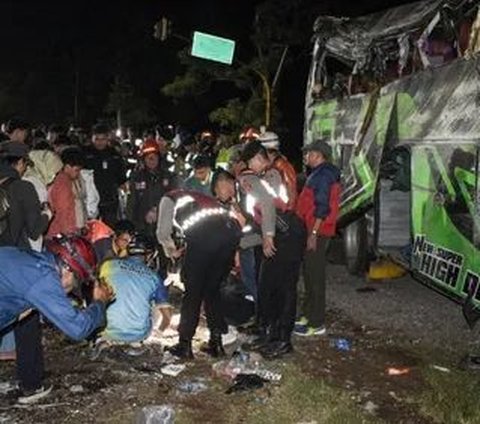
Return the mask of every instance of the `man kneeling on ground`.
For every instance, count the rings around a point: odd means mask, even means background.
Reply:
[[[148,254],[153,251],[153,247],[149,246],[147,242],[138,238],[128,248],[129,257],[123,258],[115,258],[106,260],[100,267],[100,280],[105,281],[112,287],[116,295],[116,300],[106,310],[107,325],[102,334],[102,340],[125,343],[130,343],[143,341],[153,332],[162,331],[169,326],[172,313],[172,309],[168,302],[168,294],[163,282],[158,275],[145,264]],[[152,314],[152,303],[154,305]]]

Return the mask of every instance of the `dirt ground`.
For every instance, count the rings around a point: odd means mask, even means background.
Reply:
[[[171,405],[177,414],[177,422],[225,423],[236,422],[351,422],[430,423],[437,422],[423,410],[418,400],[430,388],[425,379],[425,370],[441,373],[448,372],[434,367],[456,368],[458,357],[477,343],[467,333],[457,315],[461,315],[457,306],[408,279],[385,283],[375,283],[375,291],[356,291],[367,284],[361,279],[352,279],[339,267],[332,267],[329,280],[328,336],[309,338],[295,338],[295,353],[280,361],[264,362],[265,368],[285,374],[279,385],[269,383],[262,389],[240,394],[224,394],[231,382],[213,375],[212,368],[213,360],[200,355],[177,377],[164,376],[160,372],[162,361],[162,348],[156,346],[130,351],[124,348],[116,347],[103,352],[97,360],[90,359],[91,351],[87,344],[74,344],[67,341],[53,329],[45,330],[45,344],[47,377],[54,387],[53,392],[41,404],[22,408],[13,406],[5,395],[0,395],[0,423],[132,423],[143,407],[154,405]],[[357,418],[319,420],[320,416],[310,416],[295,420],[271,417],[273,421],[250,418],[252,409],[260,413],[274,403],[287,379],[292,372],[301,380],[325,385],[339,391],[358,413]],[[178,388],[180,384],[191,380],[203,383],[207,389],[199,394],[186,393]],[[4,363],[0,365],[0,382],[8,381],[13,375],[13,365]],[[302,410],[301,386],[291,396],[292,407]],[[341,351],[333,344],[337,338],[348,339],[350,350]],[[405,375],[389,375],[388,368],[406,369]],[[436,322],[444,330],[433,331]],[[462,340],[457,350],[451,345]],[[415,311],[419,304],[424,306],[421,312]],[[422,319],[428,323],[422,331]],[[447,320],[453,328],[445,329]],[[229,347],[230,353],[235,349],[234,345]],[[297,411],[294,416],[303,416]]]

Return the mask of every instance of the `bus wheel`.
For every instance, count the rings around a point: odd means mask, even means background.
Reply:
[[[344,251],[345,251],[346,266],[349,273],[355,275],[364,275],[367,270],[369,258],[368,228],[367,219],[364,216],[348,225],[343,232]]]

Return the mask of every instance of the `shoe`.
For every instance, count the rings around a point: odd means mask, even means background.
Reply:
[[[308,326],[307,324],[298,324],[296,323],[294,327],[294,331],[295,333],[300,332],[305,332]]]
[[[279,341],[270,343],[260,350],[261,355],[266,359],[276,359],[281,357],[292,352],[293,352],[293,346],[290,341]]]
[[[203,346],[199,349],[203,352],[214,358],[222,357],[226,356],[225,350],[224,350],[222,342],[222,334],[218,333],[212,333],[208,342]]]
[[[296,327],[293,333],[299,336],[318,336],[326,334],[326,327],[324,326],[318,327],[304,326],[302,327],[298,326],[298,328]]]
[[[35,403],[47,396],[52,391],[52,386],[47,387],[43,386],[38,389],[34,390],[23,390],[17,400],[17,403],[21,405],[27,405]]]
[[[307,326],[308,324],[308,319],[304,316],[302,316],[299,320],[295,322],[295,326]]]
[[[181,340],[176,344],[175,345],[170,347],[166,347],[165,350],[171,354],[181,359],[189,360],[193,360],[194,358],[192,350],[191,341],[187,341]]]

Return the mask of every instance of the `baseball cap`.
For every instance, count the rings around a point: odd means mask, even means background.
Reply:
[[[326,159],[330,158],[332,154],[332,150],[329,144],[324,140],[317,140],[303,147],[302,150],[304,152],[309,152],[313,151],[322,153],[322,154]]]
[[[26,144],[16,141],[7,141],[0,144],[0,155],[3,157],[27,157],[29,152],[29,148]]]

